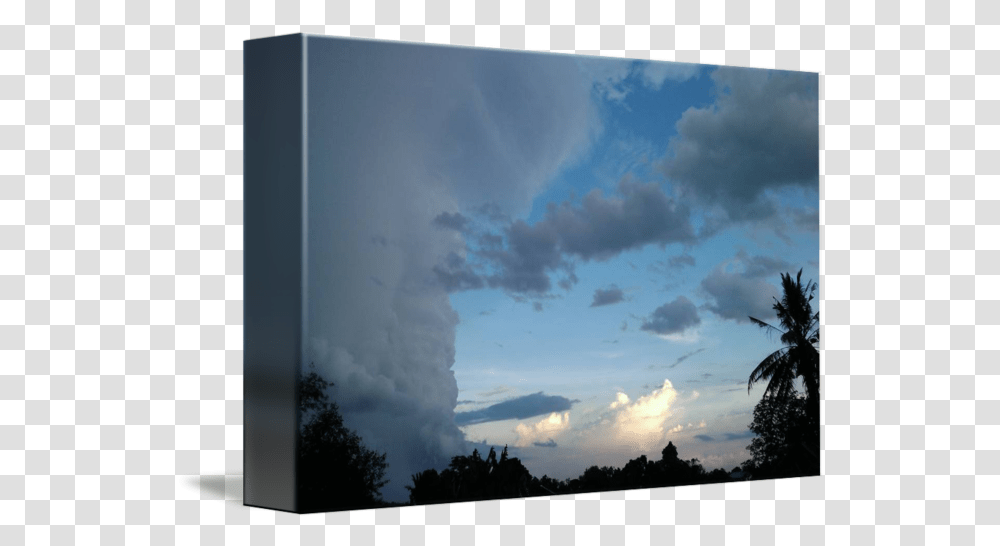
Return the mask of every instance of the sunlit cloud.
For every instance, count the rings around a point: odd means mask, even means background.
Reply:
[[[562,413],[552,413],[546,418],[532,425],[518,424],[515,430],[518,436],[514,446],[521,447],[525,447],[550,443],[554,447],[554,438],[569,428],[569,412]]]
[[[672,407],[677,398],[677,392],[669,380],[665,380],[662,386],[651,393],[632,402],[625,393],[618,393],[616,402],[612,403],[610,409],[614,412],[609,421],[611,425],[607,432],[620,444],[629,445],[641,450],[648,450],[662,443],[665,433],[665,422],[672,414]]]

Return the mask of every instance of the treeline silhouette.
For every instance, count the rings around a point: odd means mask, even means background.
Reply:
[[[428,469],[411,476],[413,484],[408,486],[410,504],[422,504],[567,494],[727,482],[737,480],[814,476],[820,473],[819,403],[819,314],[810,308],[817,286],[812,282],[801,284],[801,269],[796,279],[782,273],[783,298],[774,305],[779,327],[750,316],[751,321],[771,334],[780,334],[782,346],[759,363],[748,378],[748,392],[755,383],[767,381],[766,392],[753,411],[753,420],[748,427],[755,435],[747,449],[752,457],[731,472],[721,469],[706,471],[697,459],[681,460],[672,441],[667,444],[656,461],[642,455],[627,462],[623,467],[590,466],[577,478],[565,480],[533,476],[518,458],[509,456],[506,445],[498,458],[494,447],[484,460],[477,449],[470,455],[455,456],[445,470]],[[332,385],[313,370],[300,379],[300,430],[297,473],[300,512],[331,511],[399,505],[382,501],[380,490],[385,484],[386,456],[366,448],[357,434],[345,427],[337,405],[329,401],[326,391]],[[794,382],[801,378],[806,393],[797,393]]]
[[[720,468],[707,471],[697,458],[682,460],[672,440],[663,448],[659,459],[653,460],[642,454],[620,467],[592,465],[576,478],[561,480],[544,475],[540,478],[532,475],[517,457],[510,457],[506,445],[498,457],[493,447],[484,459],[476,448],[471,455],[455,456],[445,470],[428,469],[411,476],[412,485],[408,485],[409,503],[414,505],[541,496],[718,483],[740,480],[811,476],[819,474],[819,427],[810,417],[806,397],[798,395],[785,396],[765,395],[754,410],[754,421],[748,426],[756,435],[747,447],[752,457],[730,471]],[[298,487],[300,512],[313,512],[373,508],[399,505],[383,501],[379,491],[385,485],[386,453],[379,454],[365,447],[358,435],[345,427],[336,404],[329,402],[325,390],[331,385],[314,371],[301,380],[300,403],[302,421],[299,450]]]
[[[476,448],[470,456],[455,456],[448,468],[439,473],[434,468],[412,475],[413,485],[408,486],[411,504],[422,504],[567,494],[725,482],[734,480],[728,472],[721,468],[706,472],[697,459],[685,460],[679,458],[676,447],[670,441],[662,451],[660,460],[650,460],[644,455],[631,460],[621,468],[590,466],[578,478],[559,480],[544,475],[540,478],[534,477],[516,457],[509,457],[506,446],[498,459],[494,447],[484,460]],[[737,467],[733,469],[738,476],[741,470]]]

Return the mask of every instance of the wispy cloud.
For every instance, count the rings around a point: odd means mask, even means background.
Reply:
[[[675,362],[666,368],[672,369],[689,358],[701,352],[705,351],[705,348],[700,348],[696,350],[685,354],[684,354],[677,358]]]

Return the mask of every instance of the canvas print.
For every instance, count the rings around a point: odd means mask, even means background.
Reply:
[[[820,473],[819,198],[818,74],[812,73],[297,35],[245,42],[245,504],[299,513],[810,476]]]

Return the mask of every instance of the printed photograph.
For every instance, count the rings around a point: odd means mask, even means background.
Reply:
[[[812,476],[820,474],[819,157],[818,75],[813,73],[310,36],[305,42],[304,145],[305,208],[303,345],[299,389],[298,495],[301,512],[317,512]]]

